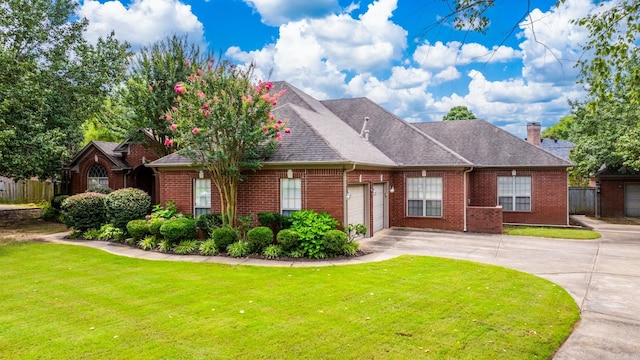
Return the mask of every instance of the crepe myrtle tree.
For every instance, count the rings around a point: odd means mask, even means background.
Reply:
[[[284,120],[276,119],[271,110],[277,104],[277,100],[284,92],[271,93],[272,82],[255,82],[253,76],[253,65],[246,67],[238,67],[226,61],[216,62],[210,60],[204,69],[194,67],[193,72],[185,82],[178,82],[173,89],[178,95],[176,104],[165,115],[165,120],[174,137],[165,140],[165,146],[177,146],[183,155],[193,160],[193,165],[207,172],[218,190],[220,196],[223,224],[234,226],[236,218],[238,184],[243,180],[242,171],[260,169],[263,160],[273,152],[284,134],[288,134],[292,131],[287,128]]]

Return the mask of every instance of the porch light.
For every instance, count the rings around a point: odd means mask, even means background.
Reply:
[[[348,201],[351,197],[351,192],[349,191],[348,190],[346,194],[346,198]]]
[[[512,176],[516,176],[516,171],[514,168],[511,173],[512,173]]]
[[[287,169],[287,177],[288,179],[292,179],[293,177],[293,172],[290,168],[288,171]]]
[[[201,170],[200,169],[198,176],[199,174],[199,178],[202,179],[204,178],[204,172]]]
[[[389,191],[390,193],[394,193],[395,191],[395,190],[394,186],[390,186]]]
[[[96,155],[94,155],[94,161],[97,162],[98,162],[98,156]]]

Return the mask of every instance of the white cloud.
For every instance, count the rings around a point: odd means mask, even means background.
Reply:
[[[340,7],[337,0],[315,0],[311,1],[307,0],[243,0],[251,7],[260,14],[263,23],[273,26],[279,26],[286,23],[307,18],[314,18],[323,17],[338,11]],[[354,8],[352,4],[347,10]]]
[[[441,69],[453,66],[467,65],[473,63],[486,63],[507,62],[521,57],[521,53],[517,50],[504,46],[495,46],[490,49],[481,44],[475,43],[464,44],[460,42],[456,41],[449,42],[445,44],[438,40],[433,46],[427,40],[425,43],[417,47],[413,55],[413,59],[423,68],[428,69]]]
[[[119,40],[129,42],[134,49],[150,44],[173,34],[187,34],[191,42],[204,43],[203,34],[204,34],[203,25],[193,13],[190,6],[175,0],[133,0],[126,8],[121,1],[108,1],[102,4],[94,0],[85,0],[79,8],[79,15],[88,19],[89,24],[84,35],[87,40],[95,43],[99,37],[106,37],[111,31],[115,31],[116,36]]]

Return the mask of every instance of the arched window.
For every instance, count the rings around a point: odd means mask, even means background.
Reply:
[[[93,164],[89,169],[87,176],[87,190],[93,190],[100,187],[107,188],[109,187],[109,182],[107,170],[100,164]]]

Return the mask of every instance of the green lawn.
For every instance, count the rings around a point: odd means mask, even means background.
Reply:
[[[600,238],[600,234],[592,230],[570,228],[548,227],[520,226],[504,226],[504,232],[509,235],[530,236],[552,238],[570,239],[583,240],[590,240]]]
[[[547,359],[557,350],[579,318],[577,306],[564,289],[548,281],[516,271],[472,262],[426,257],[405,256],[388,261],[346,266],[295,268],[231,266],[217,264],[150,261],[120,257],[86,247],[0,240],[0,358],[5,359],[275,359]]]

